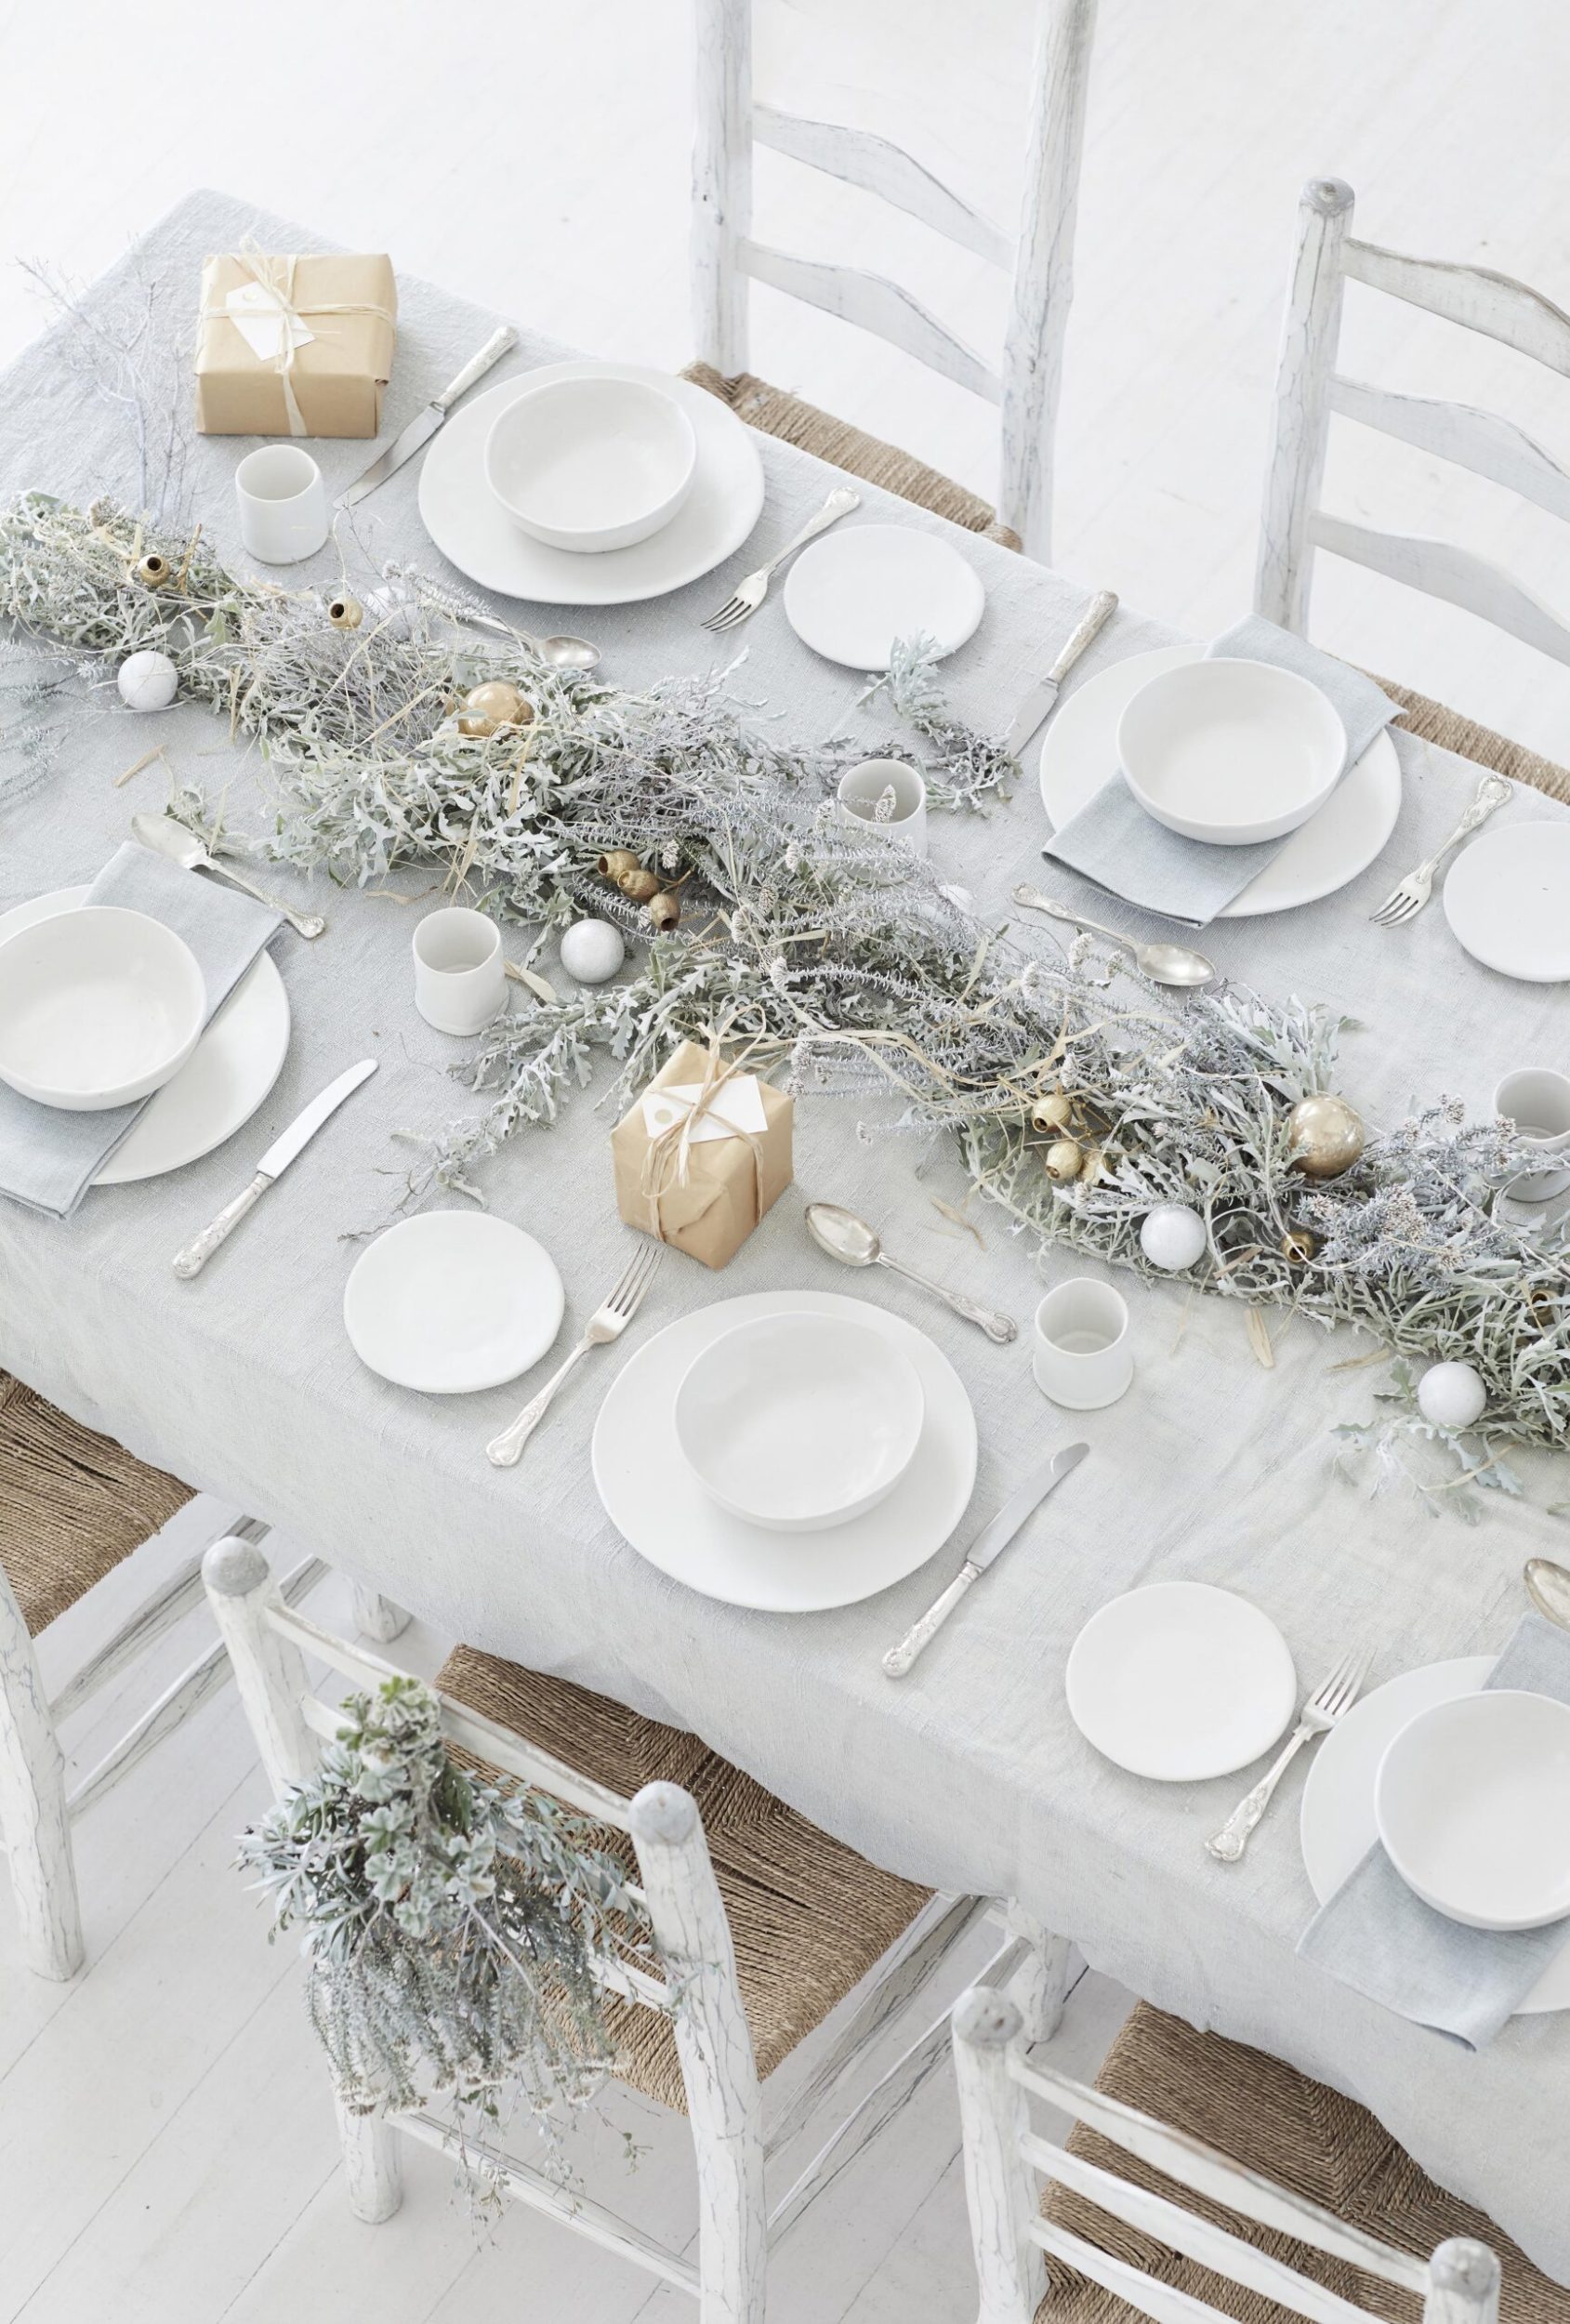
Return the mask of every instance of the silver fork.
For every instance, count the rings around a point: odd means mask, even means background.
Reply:
[[[488,1459],[498,1467],[515,1466],[527,1441],[544,1417],[563,1380],[588,1349],[617,1340],[634,1316],[664,1257],[663,1246],[652,1245],[640,1251],[627,1266],[606,1301],[593,1312],[579,1340],[562,1365],[512,1422],[485,1447]]]
[[[1445,855],[1476,829],[1513,794],[1511,781],[1492,772],[1482,783],[1473,799],[1442,846],[1401,880],[1371,917],[1373,923],[1388,928],[1402,925],[1418,913],[1431,898],[1435,872]]]
[[[1307,1741],[1331,1729],[1357,1698],[1372,1661],[1372,1653],[1344,1657],[1302,1706],[1297,1726],[1284,1750],[1260,1782],[1249,1791],[1220,1831],[1204,1842],[1208,1852],[1221,1862],[1233,1863],[1242,1859],[1250,1834],[1260,1822],[1287,1766]]]
[[[848,488],[838,488],[829,495],[824,506],[772,560],[743,579],[731,598],[700,626],[716,634],[735,627],[750,617],[762,605],[771,577],[780,565],[810,540],[861,505],[860,495]]]

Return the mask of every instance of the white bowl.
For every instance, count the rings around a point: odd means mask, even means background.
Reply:
[[[561,549],[593,553],[628,548],[653,535],[673,518],[691,490],[696,465],[696,438],[691,420],[673,396],[639,379],[595,376],[548,382],[521,395],[498,412],[486,438],[483,465],[491,490],[514,522],[535,539]]]
[[[1238,658],[1207,658],[1158,673],[1139,690],[1121,713],[1116,746],[1123,774],[1140,805],[1157,821],[1181,835],[1220,846],[1247,845],[1289,834],[1308,820],[1326,801],[1343,772],[1348,744],[1342,721],[1328,699],[1303,677],[1273,665]]]
[[[924,1420],[924,1392],[913,1363],[885,1334],[838,1317],[802,1312],[761,1316],[721,1336],[696,1358],[677,1391],[673,1419],[679,1449],[708,1495],[730,1513],[773,1531],[805,1531],[844,1524],[872,1509],[894,1489],[916,1454]]]
[[[0,1078],[30,1100],[69,1111],[107,1110],[144,1097],[168,1082],[191,1055],[206,1021],[206,996],[201,969],[187,944],[163,923],[146,915],[118,906],[89,905],[25,926],[0,944]]]
[[[1375,1803],[1378,1831],[1393,1866],[1409,1887],[1438,1912],[1470,1926],[1498,1930],[1527,1930],[1570,1916],[1570,1706],[1548,1697],[1501,1689],[1464,1695],[1420,1711],[1389,1743],[1377,1772]]]

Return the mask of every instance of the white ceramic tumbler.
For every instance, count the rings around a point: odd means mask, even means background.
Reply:
[[[501,937],[497,923],[480,913],[462,907],[443,907],[426,916],[416,926],[413,940],[416,1008],[428,1024],[453,1037],[477,1034],[496,1016],[506,1002],[507,984]]]
[[[1072,1278],[1050,1290],[1038,1304],[1034,1322],[1033,1376],[1040,1391],[1056,1404],[1073,1410],[1096,1409],[1117,1401],[1131,1384],[1134,1367],[1128,1341],[1128,1311],[1121,1296],[1108,1285],[1090,1278]]]
[[[846,821],[869,825],[888,837],[902,842],[919,857],[928,853],[926,786],[919,772],[904,760],[876,759],[862,762],[849,770],[837,787],[840,812]],[[877,804],[891,788],[893,793],[892,812],[880,822],[877,815]]]
[[[1540,1148],[1545,1155],[1564,1155],[1570,1153],[1570,1076],[1550,1068],[1524,1068],[1507,1075],[1496,1088],[1493,1103],[1497,1117],[1513,1124],[1519,1137]],[[1561,1168],[1517,1175],[1506,1189],[1512,1198],[1527,1201],[1546,1201],[1570,1188],[1570,1169]]]
[[[280,442],[260,447],[242,458],[234,473],[242,539],[248,553],[262,563],[289,564],[316,554],[328,541],[330,519],[323,478],[316,461],[296,444]]]

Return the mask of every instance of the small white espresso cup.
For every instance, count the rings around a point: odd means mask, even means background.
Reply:
[[[1494,1111],[1503,1120],[1513,1124],[1519,1137],[1549,1155],[1570,1156],[1570,1077],[1551,1068],[1525,1068],[1510,1073],[1498,1083],[1493,1097]],[[1511,1181],[1506,1191],[1514,1199],[1544,1202],[1570,1188],[1570,1169],[1562,1168],[1520,1174]]]
[[[481,913],[462,907],[443,907],[426,916],[416,926],[413,939],[416,1004],[421,1015],[433,1028],[455,1037],[477,1034],[496,1016],[507,1001],[507,983],[500,931],[495,922]]]
[[[288,564],[312,556],[325,545],[331,525],[322,472],[313,458],[296,444],[281,442],[262,446],[242,458],[234,473],[242,538],[247,552],[260,562]]]
[[[838,799],[845,821],[868,825],[888,837],[902,842],[923,858],[928,852],[926,785],[918,772],[904,760],[872,759],[851,768],[838,783]],[[883,821],[877,820],[877,804],[891,787],[894,795],[892,813]]]
[[[1128,1343],[1128,1313],[1125,1301],[1112,1287],[1091,1278],[1073,1278],[1056,1287],[1042,1299],[1034,1317],[1032,1370],[1037,1387],[1053,1402],[1074,1410],[1096,1409],[1119,1400],[1132,1381],[1134,1365]]]

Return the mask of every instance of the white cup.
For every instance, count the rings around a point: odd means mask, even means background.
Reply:
[[[840,812],[846,821],[866,825],[907,846],[917,856],[925,857],[928,852],[926,786],[919,772],[904,761],[875,759],[853,766],[841,779],[837,790]],[[893,812],[886,821],[876,820],[876,804],[891,787],[894,794]]]
[[[1132,1381],[1134,1365],[1128,1343],[1128,1311],[1121,1296],[1110,1286],[1090,1278],[1072,1278],[1050,1290],[1039,1303],[1034,1320],[1033,1376],[1039,1390],[1056,1404],[1074,1410],[1096,1409],[1119,1400]]]
[[[1495,1113],[1503,1120],[1513,1123],[1518,1136],[1548,1154],[1563,1154],[1570,1150],[1570,1077],[1551,1068],[1524,1068],[1507,1075],[1497,1087],[1493,1101]],[[1512,1198],[1528,1201],[1546,1201],[1570,1188],[1570,1169],[1560,1169],[1517,1175],[1505,1189]]]
[[[235,480],[242,538],[248,554],[265,564],[288,564],[313,555],[325,545],[331,525],[322,473],[313,458],[294,443],[272,443],[251,452],[237,465]]]
[[[426,916],[416,928],[413,940],[416,1008],[426,1022],[439,1031],[456,1037],[477,1034],[496,1016],[507,1001],[507,983],[500,931],[495,922],[481,913],[462,907],[443,907]]]

